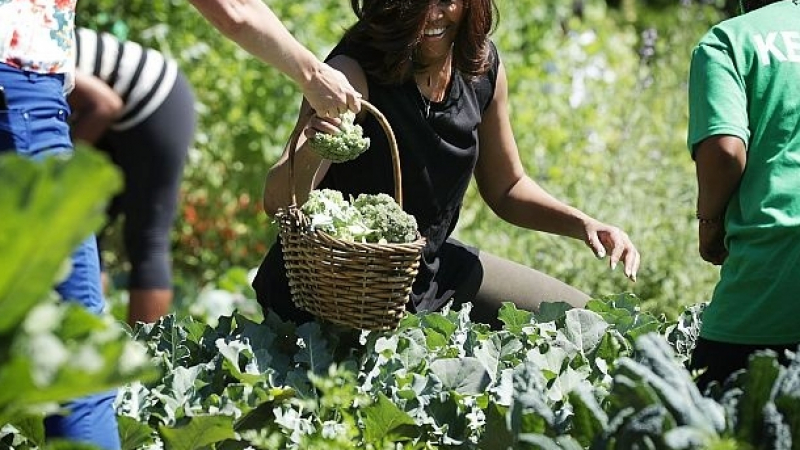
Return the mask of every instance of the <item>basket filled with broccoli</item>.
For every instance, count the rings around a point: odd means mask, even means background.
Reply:
[[[368,102],[362,100],[362,108],[374,114],[388,137],[392,157],[395,192],[393,197],[387,194],[361,194],[355,197],[345,198],[341,192],[329,189],[312,190],[307,201],[298,208],[293,178],[294,151],[299,133],[299,127],[293,133],[289,143],[289,167],[292,203],[286,208],[280,209],[276,215],[278,221],[285,266],[293,301],[298,307],[311,313],[321,319],[356,329],[377,330],[395,329],[405,313],[413,282],[418,271],[421,253],[425,243],[418,230],[416,218],[402,209],[402,184],[397,145],[392,131],[384,116]]]

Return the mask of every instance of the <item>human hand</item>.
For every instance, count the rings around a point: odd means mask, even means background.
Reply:
[[[601,223],[596,221],[590,221],[585,226],[586,242],[598,258],[603,258],[609,254],[609,264],[612,271],[620,261],[622,261],[626,277],[635,282],[640,263],[640,254],[626,233],[619,228]]]
[[[360,109],[360,102],[361,94],[353,88],[343,73],[324,63],[320,63],[310,79],[302,87],[303,93],[308,102],[320,117],[337,117],[348,110],[358,113]]]
[[[314,115],[309,119],[304,132],[305,136],[310,139],[318,133],[337,134],[341,132],[340,126],[343,121],[337,116],[331,117],[327,117],[319,115]]]
[[[699,252],[703,260],[715,265],[721,265],[728,256],[728,252],[724,245],[725,231],[724,225],[721,220],[717,222],[700,222],[698,226],[699,244]]]

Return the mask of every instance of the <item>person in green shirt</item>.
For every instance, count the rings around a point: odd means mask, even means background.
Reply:
[[[747,366],[749,356],[758,349],[773,349],[786,362],[786,350],[796,351],[800,338],[800,157],[800,0],[758,1],[741,1],[743,14],[712,27],[693,50],[689,81],[689,116],[688,145],[696,166],[698,186],[697,212],[700,255],[704,260],[721,267],[719,281],[703,314],[700,336],[690,362],[690,369],[705,370],[696,381],[703,389],[712,381],[723,382],[734,372]]]

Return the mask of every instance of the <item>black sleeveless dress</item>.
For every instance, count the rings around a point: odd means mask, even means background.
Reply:
[[[494,94],[499,63],[496,47],[490,45],[490,71],[472,81],[455,72],[443,102],[430,102],[421,95],[413,79],[401,85],[385,85],[368,76],[369,101],[383,113],[394,131],[399,149],[403,188],[403,208],[416,218],[422,235],[427,239],[408,307],[410,311],[435,311],[450,300],[478,262],[477,249],[466,246],[449,237],[457,223],[464,196],[471,180],[478,156],[478,125]],[[391,156],[386,135],[374,116],[368,114],[362,126],[371,143],[370,148],[358,158],[349,162],[331,165],[319,188],[339,189],[346,197],[363,193],[394,193]],[[253,284],[259,302],[265,310],[278,313],[282,319],[299,323],[311,320],[311,315],[297,309],[291,301],[279,241],[269,251],[259,269]],[[329,56],[344,55],[357,59],[367,53],[345,43],[340,43]]]

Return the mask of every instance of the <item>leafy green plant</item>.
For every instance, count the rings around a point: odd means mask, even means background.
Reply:
[[[237,314],[220,317],[212,327],[188,317],[178,322],[173,315],[135,330],[136,339],[147,347],[164,375],[161,379],[128,384],[120,393],[118,411],[125,450],[164,445],[164,449],[237,448],[313,448],[418,449],[441,448],[482,449],[792,449],[800,429],[797,412],[799,359],[782,368],[770,352],[755,355],[749,368],[710,392],[701,393],[684,367],[676,343],[689,342],[698,326],[696,313],[686,313],[680,324],[642,310],[639,299],[629,294],[593,299],[585,309],[571,309],[566,304],[548,304],[536,314],[505,304],[499,315],[505,327],[497,332],[469,319],[470,307],[407,316],[394,332],[358,332],[325,323],[311,322],[298,327],[269,315],[259,324]]]
[[[12,154],[0,155],[0,178],[4,181],[0,194],[0,252],[3,256],[3,265],[0,271],[0,307],[4,312],[0,321],[0,399],[0,440],[6,441],[8,426],[18,430],[17,438],[36,446],[44,443],[43,416],[46,411],[53,412],[54,404],[79,396],[111,389],[136,379],[151,379],[158,374],[151,365],[143,346],[131,340],[123,327],[109,316],[96,316],[73,304],[56,301],[52,289],[64,275],[65,265],[73,249],[102,223],[104,204],[120,185],[119,175],[107,159],[90,149],[80,148],[71,159],[54,158],[33,162]]]

